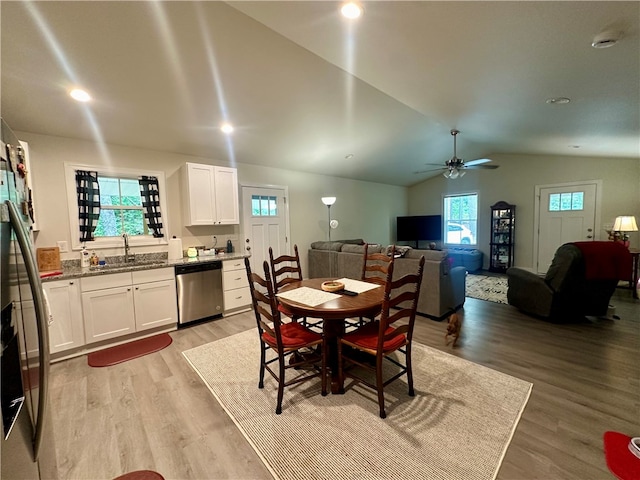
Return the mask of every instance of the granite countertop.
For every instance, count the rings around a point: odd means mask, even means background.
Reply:
[[[78,278],[142,270],[147,270],[171,267],[181,265],[240,259],[250,256],[242,253],[234,253],[218,255],[206,255],[193,258],[186,257],[176,260],[167,260],[168,256],[166,252],[155,254],[137,254],[135,261],[129,264],[125,264],[122,257],[107,257],[105,266],[94,266],[87,268],[81,268],[79,260],[62,261],[62,265],[61,274],[51,274],[45,271],[40,275],[47,275],[41,278],[42,282],[54,281],[64,279]]]

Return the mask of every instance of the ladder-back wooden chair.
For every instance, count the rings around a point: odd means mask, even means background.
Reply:
[[[407,275],[393,281],[393,262],[389,263],[381,314],[379,320],[371,322],[356,330],[345,335],[338,339],[339,373],[339,381],[342,386],[346,375],[377,391],[380,417],[386,418],[384,398],[384,387],[406,374],[407,378],[409,396],[414,396],[411,356],[411,345],[425,258],[421,257],[417,273]],[[398,373],[387,379],[383,379],[383,363],[384,359],[401,368]],[[356,367],[369,371],[375,372],[375,384],[368,380],[362,375],[356,373]],[[358,352],[370,355],[375,358],[375,364],[368,363]],[[394,351],[404,355],[404,363],[393,357]],[[346,369],[346,362],[352,368]]]
[[[279,293],[280,289],[293,282],[303,280],[300,260],[297,245],[294,244],[294,255],[281,255],[274,258],[273,248],[269,246],[269,254],[271,273],[275,294]],[[279,303],[278,308],[281,313],[291,318],[292,320],[297,321],[301,319],[304,326],[309,326],[306,317],[302,317],[295,315],[287,308]],[[322,322],[311,323],[311,326],[316,326]]]
[[[258,388],[263,389],[265,370],[269,372],[278,383],[278,390],[276,414],[281,414],[284,387],[310,380],[316,377],[321,377],[321,392],[323,396],[327,394],[326,377],[326,350],[323,336],[294,321],[286,323],[282,322],[281,315],[277,307],[277,301],[270,274],[270,269],[267,261],[263,262],[264,278],[251,271],[249,259],[245,257],[245,266],[250,287],[253,309],[255,314],[261,347],[259,379]],[[289,380],[285,379],[285,371],[292,369],[298,374]],[[267,351],[271,351],[276,355],[267,359]],[[304,348],[304,352],[299,351]]]
[[[395,256],[395,245],[391,247],[390,256],[383,252],[377,253],[369,253],[368,248],[369,244],[365,244],[364,249],[363,270],[362,268],[361,280],[366,282],[373,283],[384,286],[387,280],[387,274],[391,264],[393,263]],[[368,320],[373,321],[378,314],[366,319],[362,317],[354,323],[350,323],[350,325],[354,325],[359,327],[364,325]]]
[[[379,285],[385,285],[389,268],[394,259],[395,251],[395,245],[393,245],[389,256],[385,253],[369,253],[368,250],[369,244],[364,244],[364,255],[363,268],[361,276],[361,280],[366,282],[375,283]]]

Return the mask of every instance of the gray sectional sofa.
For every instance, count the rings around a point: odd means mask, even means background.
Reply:
[[[465,284],[466,272],[465,268],[460,266],[451,268],[451,261],[446,251],[408,249],[403,257],[395,258],[394,277],[412,273],[417,270],[420,257],[425,256],[425,263],[418,307],[418,314],[434,319],[441,320],[461,307],[465,300]],[[346,240],[348,241],[324,242],[320,241],[312,243],[308,253],[309,273],[309,278],[341,278],[345,277],[359,279],[362,275],[364,247],[359,240]],[[375,253],[383,251],[386,247],[369,244],[369,251]]]

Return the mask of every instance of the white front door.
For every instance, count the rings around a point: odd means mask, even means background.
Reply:
[[[285,254],[290,254],[289,229],[289,220],[287,200],[287,187],[263,186],[242,186],[243,238],[243,245],[246,252],[251,254],[250,260],[252,271],[263,276],[263,261],[269,262],[268,248],[272,246],[275,257]]]
[[[558,247],[565,243],[579,241],[593,241],[596,237],[595,231],[598,193],[600,186],[597,181],[593,183],[556,185],[539,188],[538,204],[537,271],[541,275],[547,271]]]

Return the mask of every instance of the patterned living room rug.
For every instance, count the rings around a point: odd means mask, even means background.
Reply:
[[[264,389],[258,389],[259,343],[254,329],[182,352],[186,358],[256,451],[276,479],[388,479],[393,478],[435,480],[458,479],[481,480],[495,478],[529,397],[533,384],[414,342],[413,355],[415,397],[408,397],[406,381],[401,379],[387,386],[385,393],[387,419],[379,419],[376,393],[349,380],[345,385],[346,394],[321,396],[319,379],[285,388],[282,415],[275,415],[277,385],[267,372]]]
[[[490,275],[474,274],[468,273],[466,279],[466,296],[469,297],[503,304],[507,304],[507,292],[508,286],[507,277],[503,275]]]

